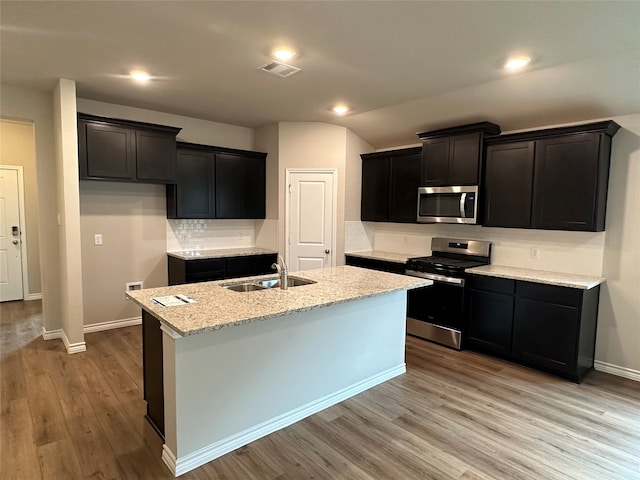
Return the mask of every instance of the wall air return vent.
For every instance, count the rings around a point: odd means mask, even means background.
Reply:
[[[275,61],[271,62],[271,63],[263,65],[258,69],[280,77],[287,77],[292,75],[300,71],[301,69],[290,65]]]

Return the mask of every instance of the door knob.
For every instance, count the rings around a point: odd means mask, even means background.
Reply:
[[[329,249],[325,249],[325,254],[329,254],[330,252],[330,250]]]
[[[17,240],[13,240],[13,244],[16,245],[20,244],[19,243],[19,241]]]

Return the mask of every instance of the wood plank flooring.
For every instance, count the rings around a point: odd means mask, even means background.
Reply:
[[[329,479],[378,480],[445,479],[478,480],[496,479],[623,480],[640,479],[640,383],[593,371],[581,386],[509,363],[466,351],[458,352],[410,337],[407,341],[407,373],[220,458],[180,477],[186,480],[288,480]],[[60,340],[43,341],[39,335],[39,302],[11,302],[0,305],[2,347],[0,365],[0,479],[172,479],[160,458],[163,443],[144,419],[145,406],[142,395],[141,340],[140,326],[86,334],[87,352],[67,356]]]

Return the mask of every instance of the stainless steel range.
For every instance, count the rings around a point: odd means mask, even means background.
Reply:
[[[405,274],[434,280],[433,286],[409,291],[407,313],[407,334],[433,341],[460,350],[464,333],[464,321],[463,317],[465,269],[490,264],[491,242],[445,238],[433,238],[431,244],[432,256],[407,259]]]

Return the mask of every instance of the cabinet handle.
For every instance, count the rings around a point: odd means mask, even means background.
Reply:
[[[329,254],[330,252],[330,250],[329,249],[325,249],[325,254]]]

